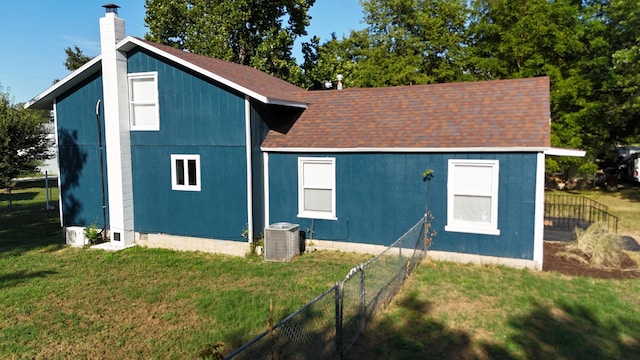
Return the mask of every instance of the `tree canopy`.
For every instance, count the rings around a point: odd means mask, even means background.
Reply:
[[[299,66],[292,55],[294,41],[305,34],[311,19],[307,12],[316,0],[146,0],[147,39],[197,53],[254,67],[309,89],[323,89],[328,81],[335,81],[338,74],[342,74],[344,87],[374,87],[431,83],[549,76],[551,83],[551,146],[586,149],[588,161],[615,156],[615,146],[640,143],[640,8],[633,1],[615,0],[362,0],[364,28],[337,39],[335,35],[323,42],[316,35],[302,45],[303,61]],[[68,70],[75,70],[90,59],[77,46],[66,49]],[[551,168],[565,167],[581,159],[561,159],[559,163],[550,164]]]
[[[69,71],[75,71],[86,63],[91,59],[90,57],[85,55],[81,49],[76,45],[75,44],[73,48],[69,47],[65,48],[66,58],[64,65]]]
[[[20,105],[13,105],[9,95],[0,85],[0,187],[8,187],[13,179],[21,175],[35,171],[42,161],[51,157],[48,151],[51,145],[43,125],[49,121],[48,112],[39,110],[26,110]]]
[[[271,0],[267,1],[245,0],[147,0],[145,21],[149,29],[146,39],[196,53],[255,67],[273,75],[294,82],[299,81],[300,71],[292,55],[292,47],[296,38],[306,34],[306,28],[311,20],[306,11],[314,4],[315,0]]]
[[[388,86],[445,82],[549,76],[551,81],[552,146],[587,149],[587,162],[615,154],[615,146],[640,142],[640,8],[633,2],[620,0],[362,0],[366,28],[339,39],[334,37],[321,44],[317,38],[304,45],[305,62],[302,66],[306,88],[318,88],[323,80],[332,79],[339,72],[343,72],[345,86]],[[566,166],[577,159],[561,159],[559,166]]]

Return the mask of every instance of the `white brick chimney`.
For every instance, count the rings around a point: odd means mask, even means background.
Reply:
[[[134,245],[134,223],[131,160],[131,152],[129,130],[127,62],[126,56],[116,49],[116,44],[125,38],[125,21],[119,18],[117,12],[118,6],[114,4],[108,4],[103,6],[106,10],[105,16],[100,19],[100,31],[104,113],[107,173],[110,245],[115,248],[123,248]]]

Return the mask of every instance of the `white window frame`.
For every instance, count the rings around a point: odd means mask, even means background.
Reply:
[[[298,157],[298,164],[298,217],[303,218],[321,219],[332,220],[337,220],[336,213],[336,197],[335,164],[335,158],[323,157]],[[306,210],[304,205],[305,201],[304,195],[305,189],[312,188],[327,190],[331,190],[331,211],[318,211]],[[331,172],[327,177],[328,181],[324,184],[319,186],[304,185],[304,164],[319,164],[330,165]]]
[[[171,154],[171,176],[172,190],[183,191],[201,191],[201,178],[200,155],[196,154]],[[189,181],[188,160],[195,160],[196,173],[195,175],[196,185],[189,185]],[[183,160],[185,164],[183,167],[183,177],[185,184],[178,184],[177,180],[177,172],[176,161],[178,160]]]
[[[134,73],[128,74],[129,105],[130,126],[130,130],[137,131],[159,131],[159,110],[158,87],[158,76],[157,72],[142,72],[140,73]],[[134,99],[133,83],[137,80],[147,80],[152,79],[155,86],[153,88],[155,92],[152,96],[153,101],[143,101]],[[136,125],[135,116],[135,107],[138,105],[154,105],[154,115],[153,124],[149,125]]]
[[[448,166],[447,223],[444,231],[472,233],[491,235],[500,235],[500,231],[498,228],[498,203],[499,181],[499,160],[478,160],[456,159],[449,159]],[[486,222],[454,219],[454,200],[456,195],[478,196],[491,197],[491,208],[490,221]],[[478,190],[465,193],[455,189],[455,182],[456,167],[465,167],[470,168],[477,167],[486,169],[488,166],[491,170],[491,182],[489,192],[478,189]],[[470,181],[478,177],[473,177]]]

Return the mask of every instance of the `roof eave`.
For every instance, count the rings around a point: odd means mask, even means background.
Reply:
[[[287,100],[273,99],[242,86],[223,77],[162,50],[151,45],[135,37],[128,36],[117,45],[117,49],[121,51],[127,52],[138,46],[169,60],[209,78],[256,100],[265,104],[282,105],[303,108],[307,108],[308,103]]]
[[[56,98],[93,74],[100,69],[101,63],[101,55],[98,55],[76,70],[72,72],[62,79],[38,95],[27,102],[24,107],[28,109],[32,109],[53,110],[53,103]]]
[[[586,155],[586,151],[582,150],[563,148],[556,148],[552,147],[545,150],[545,155],[563,156],[578,157],[583,157]]]
[[[533,152],[537,153],[544,152],[550,148],[546,147],[450,147],[422,147],[418,148],[406,147],[367,147],[345,148],[313,148],[291,147],[261,147],[261,150],[267,152],[290,153],[381,153],[487,153],[491,152],[502,153]]]

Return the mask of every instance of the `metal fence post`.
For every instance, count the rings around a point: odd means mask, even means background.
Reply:
[[[402,262],[402,238],[401,238],[398,244],[399,246],[399,250],[398,269],[398,273],[402,272],[403,267]]]
[[[360,274],[360,294],[359,305],[360,325],[359,333],[361,334],[364,333],[365,327],[366,326],[365,319],[366,308],[365,289],[364,267],[361,264],[359,268]]]
[[[335,328],[336,337],[335,335],[336,355],[336,359],[341,359],[343,336],[343,292],[344,290],[342,285],[338,282],[336,282],[335,289],[335,322],[336,330]]]

